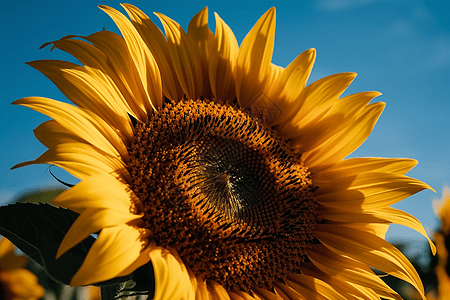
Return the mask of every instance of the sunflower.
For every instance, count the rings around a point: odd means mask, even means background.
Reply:
[[[443,191],[443,195],[440,201],[435,200],[433,204],[434,204],[435,211],[440,220],[441,226],[439,232],[435,233],[434,238],[438,251],[438,262],[435,271],[438,282],[437,290],[438,296],[433,298],[440,300],[445,300],[448,296],[450,292],[450,269],[449,256],[450,234],[450,190],[447,186]]]
[[[27,264],[28,260],[25,256],[17,256],[14,252],[15,247],[10,241],[2,237],[0,239],[0,298],[6,300],[37,300],[45,295],[45,290],[38,282],[38,278],[31,272],[23,268]]]
[[[91,234],[101,231],[71,283],[76,286],[90,284],[129,274],[151,261],[155,279],[154,299],[395,299],[401,298],[373,272],[371,267],[409,282],[424,298],[424,290],[419,276],[408,260],[384,238],[390,223],[403,224],[427,236],[420,222],[412,216],[389,206],[430,186],[420,181],[404,175],[418,163],[411,159],[375,158],[345,158],[362,144],[369,135],[384,107],[384,103],[368,103],[381,93],[366,92],[340,97],[357,74],[351,73],[334,74],[306,86],[315,58],[315,49],[306,50],[285,68],[272,64],[275,27],[275,9],[271,8],[258,20],[239,46],[231,28],[216,14],[215,34],[208,27],[208,9],[204,8],[192,18],[186,33],[177,22],[162,14],[156,13],[164,28],[165,36],[144,12],[129,4],[122,4],[130,19],[113,8],[100,6],[115,22],[123,36],[104,30],[88,36],[68,36],[48,44],[74,56],[82,65],[56,60],[35,61],[28,63],[49,78],[74,105],[39,97],[22,98],[13,103],[31,108],[52,118],[36,128],[35,135],[49,149],[36,160],[22,163],[15,167],[41,163],[58,165],[82,181],[57,197],[52,203],[81,213],[60,244],[58,257]]]

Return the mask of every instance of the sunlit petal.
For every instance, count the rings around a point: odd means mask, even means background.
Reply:
[[[274,45],[275,29],[275,8],[271,8],[260,18],[244,39],[241,45],[237,59],[236,72],[236,93],[240,106],[245,108],[251,105],[253,100],[259,97],[264,90],[264,86],[271,70],[271,63]],[[245,88],[249,86],[253,87],[251,89]]]

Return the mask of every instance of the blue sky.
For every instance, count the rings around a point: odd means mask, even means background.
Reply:
[[[369,138],[352,156],[414,157],[420,163],[408,174],[431,185],[438,192],[425,191],[403,201],[395,206],[416,216],[430,233],[439,225],[432,208],[432,199],[441,198],[442,188],[450,183],[450,1],[381,0],[347,1],[318,0],[314,1],[190,1],[136,1],[130,2],[145,11],[161,29],[160,23],[152,12],[161,12],[178,21],[185,29],[193,15],[205,6],[209,6],[210,28],[214,31],[214,19],[213,12],[217,12],[234,31],[239,43],[263,13],[273,5],[277,10],[276,40],[273,62],[285,67],[299,54],[309,48],[317,48],[317,59],[309,82],[335,73],[351,71],[359,74],[345,94],[377,89],[384,94],[376,100],[386,102],[387,106]],[[39,59],[71,59],[57,50],[50,52],[48,47],[39,51],[39,45],[70,34],[87,35],[104,28],[117,32],[115,24],[96,6],[102,4],[121,9],[117,1],[8,1],[0,12],[1,52],[0,93],[0,134],[1,138],[0,157],[0,203],[5,203],[17,193],[26,189],[58,185],[44,166],[32,166],[10,171],[10,167],[20,162],[38,157],[46,149],[33,136],[32,130],[48,118],[29,109],[10,105],[12,101],[27,96],[42,96],[65,101],[64,97],[52,83],[24,62]],[[388,231],[388,240],[414,239],[418,251],[426,241],[413,231],[395,225]],[[52,172],[71,183],[76,181],[53,167]]]

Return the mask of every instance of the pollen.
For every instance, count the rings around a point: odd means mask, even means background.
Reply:
[[[249,292],[256,287],[272,289],[274,280],[283,280],[288,273],[298,272],[306,259],[306,253],[314,238],[312,234],[315,224],[319,221],[317,204],[313,197],[314,187],[309,174],[299,155],[291,152],[288,143],[279,137],[258,118],[234,105],[224,105],[205,100],[185,100],[174,103],[169,103],[149,117],[149,122],[135,124],[135,142],[131,145],[129,169],[132,179],[131,187],[143,204],[145,227],[151,230],[157,246],[175,249],[185,264],[197,276],[218,282],[228,290],[241,290]]]

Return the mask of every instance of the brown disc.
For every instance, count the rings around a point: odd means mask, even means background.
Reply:
[[[298,155],[291,152],[287,143],[280,138],[257,118],[235,106],[223,105],[208,101],[186,101],[168,105],[151,115],[147,123],[138,123],[135,127],[135,140],[131,147],[129,168],[132,178],[132,189],[144,204],[145,215],[143,219],[146,227],[152,230],[157,245],[175,249],[185,264],[198,276],[218,282],[228,290],[240,290],[251,292],[252,287],[272,288],[273,280],[282,280],[289,272],[298,272],[301,265],[305,260],[307,250],[313,239],[313,227],[318,221],[317,204],[314,200],[312,194],[314,188],[308,171]]]

